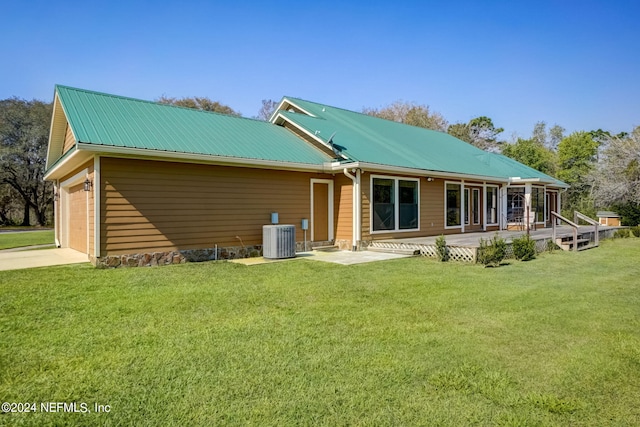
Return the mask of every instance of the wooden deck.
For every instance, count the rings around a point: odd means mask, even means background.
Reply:
[[[475,262],[477,249],[480,243],[480,239],[491,239],[496,233],[508,243],[508,253],[513,239],[525,235],[526,231],[501,230],[490,232],[477,232],[445,235],[446,244],[450,251],[451,259],[469,262]],[[419,251],[422,256],[436,257],[435,242],[439,235],[413,238],[381,240],[371,242],[368,247],[369,250],[394,252]],[[531,238],[536,241],[536,251],[541,252],[545,251],[552,240],[552,227],[529,231]],[[610,238],[618,227],[600,225],[599,230],[599,239]],[[556,231],[556,239],[572,236],[572,228],[568,226],[557,226]],[[583,235],[593,239],[594,226],[579,226],[577,235]]]
[[[469,233],[444,235],[448,246],[479,247],[479,242],[481,238],[486,239],[492,238],[496,233],[510,244],[512,239],[526,234],[526,231],[514,231],[503,230],[491,232],[475,232]],[[382,240],[373,242],[413,243],[417,244],[434,245],[436,239],[440,236],[428,236],[428,237]],[[552,227],[530,231],[530,237],[534,240],[548,240],[552,238]],[[558,226],[556,230],[557,236],[572,235],[572,228],[569,226]],[[581,226],[577,232],[581,233],[593,232],[593,226]],[[615,230],[620,227],[606,226],[599,226],[600,233],[607,230]]]

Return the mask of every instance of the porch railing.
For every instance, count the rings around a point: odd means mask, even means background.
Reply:
[[[599,246],[599,222],[594,220],[591,218],[577,211],[574,211],[574,223],[578,224],[580,219],[595,227],[594,238],[594,244],[595,246]]]
[[[571,221],[556,212],[551,211],[552,225],[552,241],[556,243],[556,235],[557,219],[567,224],[572,227],[572,235],[573,239],[572,243],[574,251],[578,251],[578,242],[579,226],[578,222],[581,220],[586,222],[595,227],[593,242],[593,246],[599,246],[599,223],[585,215],[577,211],[574,211],[574,221]]]
[[[578,224],[575,223],[564,217],[556,212],[552,211],[551,212],[552,219],[557,219],[561,221],[566,223],[572,227],[573,246],[573,250],[577,252],[578,250]],[[556,237],[556,230],[557,224],[556,226],[557,221],[553,220],[552,223],[552,242],[555,243],[557,242]]]

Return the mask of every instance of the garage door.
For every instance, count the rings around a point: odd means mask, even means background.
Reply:
[[[83,188],[83,183],[69,188],[69,212],[68,225],[69,247],[83,253],[87,253],[87,194]]]

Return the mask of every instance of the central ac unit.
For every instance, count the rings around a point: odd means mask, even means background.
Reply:
[[[295,257],[296,251],[296,231],[294,225],[263,225],[263,258],[276,259],[291,258]]]

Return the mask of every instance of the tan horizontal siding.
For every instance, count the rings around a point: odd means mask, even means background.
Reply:
[[[64,143],[63,144],[62,154],[66,153],[66,152],[74,146],[75,146],[75,139],[72,132],[70,127],[67,122],[66,126]]]
[[[170,250],[233,246],[262,244],[262,226],[269,224],[271,212],[278,212],[280,224],[292,224],[296,226],[298,242],[304,239],[300,225],[302,218],[310,218],[310,178],[331,178],[322,174],[242,168],[107,158],[101,158],[102,193],[101,216],[103,224],[101,229],[102,255],[113,255],[153,250]]]
[[[352,181],[344,175],[337,175],[334,179],[334,222],[336,229],[335,238],[338,240],[352,240],[352,215],[353,211],[352,190],[353,190]]]

